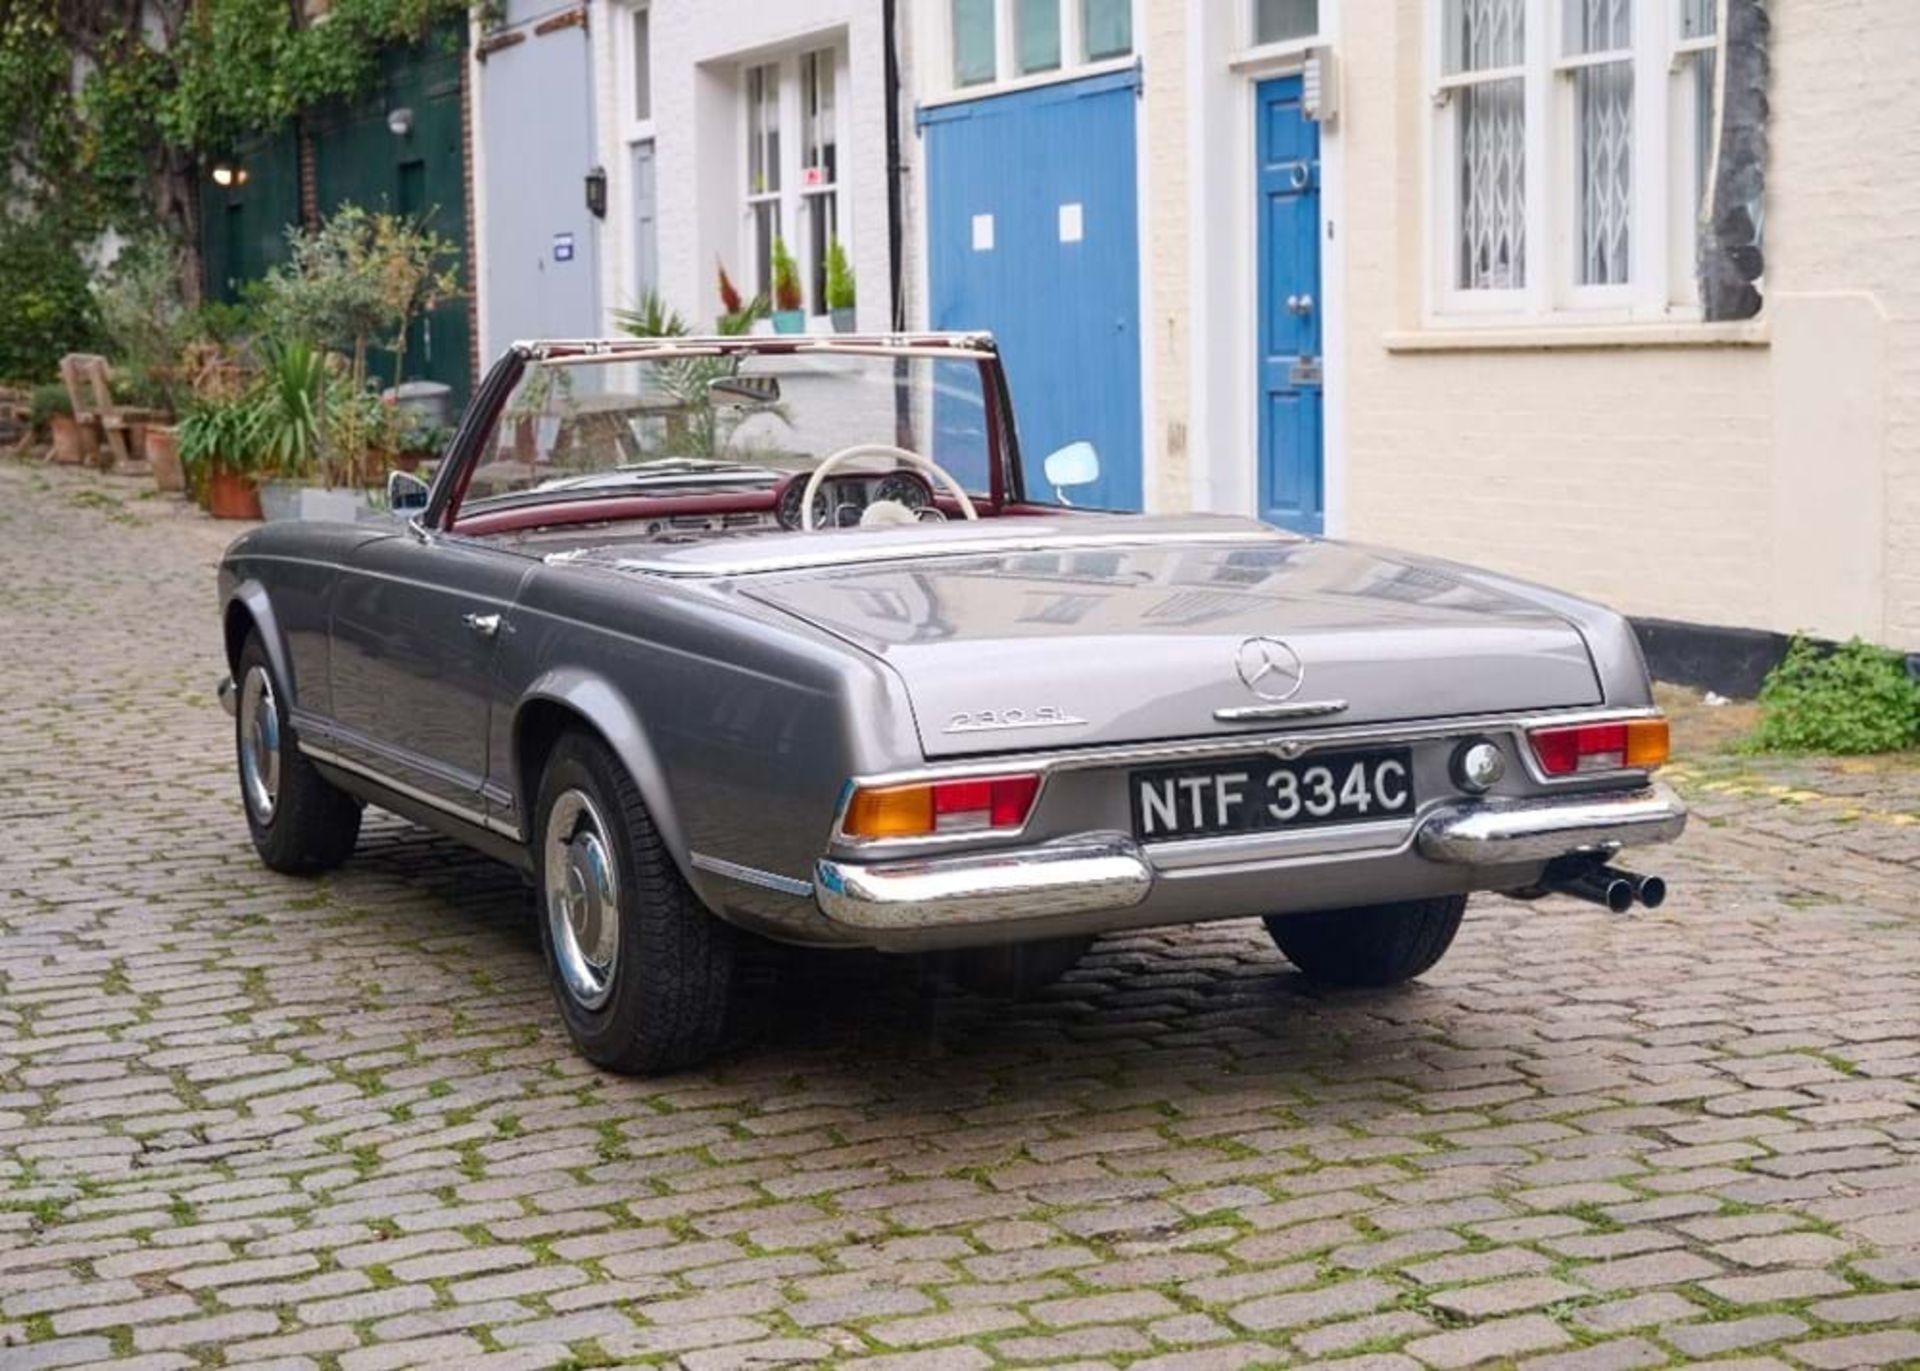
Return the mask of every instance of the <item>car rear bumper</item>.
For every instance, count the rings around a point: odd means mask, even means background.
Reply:
[[[1546,863],[1561,855],[1670,841],[1682,832],[1688,815],[1682,802],[1663,784],[1630,791],[1458,802],[1435,807],[1391,847],[1157,867],[1152,853],[1124,835],[1095,835],[1033,847],[936,859],[871,863],[822,859],[815,869],[814,898],[824,918],[857,941],[899,950],[1012,940],[1262,913],[1341,907],[1481,889],[1516,889],[1533,883]]]

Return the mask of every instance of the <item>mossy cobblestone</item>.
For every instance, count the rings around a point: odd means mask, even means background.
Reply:
[[[1450,957],[1414,987],[1383,993],[1315,993],[1247,922],[1108,937],[1061,986],[1017,1007],[966,996],[906,962],[768,951],[751,959],[735,1045],[709,1069],[645,1082],[604,1077],[572,1054],[551,1005],[526,889],[515,875],[396,820],[371,815],[357,858],[322,883],[281,879],[253,860],[234,789],[227,718],[209,703],[222,663],[211,571],[231,531],[122,479],[0,463],[0,1111],[0,1369],[110,1362],[157,1368],[261,1362],[347,1371],[406,1365],[973,1368],[1068,1365],[1148,1371],[1337,1362],[1358,1371],[1500,1364],[1601,1371],[1724,1356],[1813,1369],[1920,1363],[1920,764],[1742,757],[1704,746],[1683,704],[1677,780],[1701,820],[1657,863],[1675,894],[1658,914],[1622,921],[1580,904],[1479,899]]]

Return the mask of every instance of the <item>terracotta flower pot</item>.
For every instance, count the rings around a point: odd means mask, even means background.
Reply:
[[[183,493],[186,487],[185,476],[178,454],[176,432],[171,426],[157,426],[147,429],[145,447],[146,457],[151,466],[157,488],[162,492]]]
[[[257,485],[250,475],[230,472],[224,469],[216,469],[209,474],[206,487],[206,507],[215,519],[236,519],[258,520],[263,517]]]
[[[56,413],[50,416],[49,425],[52,444],[52,461],[61,464],[79,464],[84,456],[80,426],[71,415]]]

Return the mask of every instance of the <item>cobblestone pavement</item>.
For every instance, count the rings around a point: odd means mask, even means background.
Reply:
[[[1709,1357],[1820,1368],[1920,1362],[1920,772],[1911,765],[1752,767],[1706,756],[1680,771],[1702,818],[1662,865],[1676,892],[1659,914],[1621,921],[1572,902],[1479,902],[1450,958],[1419,985],[1393,993],[1314,994],[1249,923],[1112,938],[1046,999],[1011,1008],[943,987],[908,964],[771,955],[755,971],[739,1046],[712,1071],[646,1082],[605,1078],[573,1056],[556,1022],[520,881],[398,821],[374,820],[353,864],[319,884],[275,878],[252,859],[231,778],[228,725],[209,693],[220,665],[211,568],[230,531],[124,481],[0,464],[0,1366],[254,1364],[343,1368],[656,1362],[710,1369],[834,1363],[964,1369],[999,1364],[1197,1368],[1335,1361],[1366,1369],[1502,1363],[1602,1371]]]

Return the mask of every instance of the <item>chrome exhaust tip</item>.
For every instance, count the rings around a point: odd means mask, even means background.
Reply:
[[[1548,890],[1582,899],[1603,906],[1614,914],[1624,914],[1632,908],[1636,898],[1634,882],[1604,866],[1562,875],[1552,875],[1543,883]]]
[[[1667,883],[1658,876],[1644,875],[1615,868],[1604,868],[1607,873],[1621,877],[1632,884],[1635,898],[1643,907],[1650,910],[1659,908],[1665,902],[1667,895]]]

